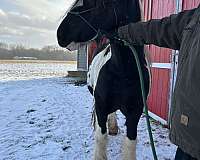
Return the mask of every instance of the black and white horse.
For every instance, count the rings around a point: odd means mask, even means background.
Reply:
[[[127,134],[123,145],[122,154],[124,160],[132,160],[136,159],[136,150],[137,126],[143,110],[143,103],[138,72],[135,60],[130,48],[119,42],[111,41],[104,45],[99,45],[98,49],[91,64],[88,74],[88,83],[89,89],[94,96],[95,104],[95,118],[96,122],[95,131],[95,143],[94,160],[106,160],[107,158],[106,152],[107,136],[107,128],[106,124],[108,119],[108,115],[118,110],[119,110],[125,115],[126,119]],[[141,14],[139,0],[78,0],[73,6],[60,25],[57,32],[58,42],[62,47],[67,47],[72,42],[85,42],[95,38],[99,30],[103,30],[107,32],[117,28],[120,26],[125,25],[131,22],[136,22],[141,20]],[[146,63],[143,46],[134,46],[138,54],[140,62],[142,65],[142,70],[144,77],[146,93],[148,93],[149,87],[149,74]]]

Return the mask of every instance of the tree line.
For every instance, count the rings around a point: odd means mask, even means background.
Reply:
[[[0,42],[0,59],[8,60],[15,59],[28,59],[47,60],[57,60],[72,61],[76,61],[77,59],[77,54],[73,52],[71,52],[67,50],[62,49],[56,46],[51,45],[45,46],[42,48],[41,49],[37,48],[26,48],[25,46],[21,45],[11,45],[4,43]]]

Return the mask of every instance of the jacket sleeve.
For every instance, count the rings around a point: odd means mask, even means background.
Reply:
[[[174,49],[179,50],[182,38],[182,33],[184,29],[190,21],[195,12],[196,8],[192,10],[184,11],[177,14],[171,15],[171,16],[160,19],[155,19],[145,22],[143,22],[131,23],[125,26],[119,28],[118,31],[119,37],[137,45],[149,44],[153,44],[162,47]]]

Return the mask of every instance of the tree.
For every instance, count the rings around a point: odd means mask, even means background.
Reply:
[[[14,57],[18,57],[23,59],[23,57],[34,57],[40,60],[59,60],[72,61],[76,61],[76,53],[69,52],[68,50],[65,50],[57,46],[53,45],[49,45],[45,46],[41,49],[33,48],[27,48],[24,46],[20,44],[20,45],[13,44],[9,45],[5,43],[0,43],[0,59],[13,59]]]

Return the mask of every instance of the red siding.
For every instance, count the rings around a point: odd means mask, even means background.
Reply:
[[[170,82],[170,70],[168,69],[163,69],[151,68],[152,74],[152,79],[153,83],[152,83],[150,95],[148,101],[149,106],[149,110],[160,117],[166,120],[167,120],[168,114],[168,104],[169,98],[168,100],[169,94],[170,86],[169,88]]]
[[[199,3],[200,5],[200,0],[183,0],[182,10],[183,8],[183,10],[190,9],[197,7],[198,7]]]

